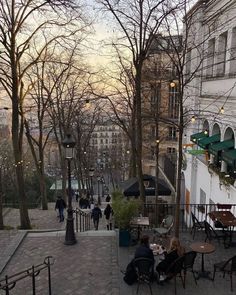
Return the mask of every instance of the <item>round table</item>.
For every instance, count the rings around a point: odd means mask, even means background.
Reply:
[[[198,272],[198,278],[202,277],[205,278],[211,279],[209,276],[210,272],[205,270],[204,263],[204,254],[209,254],[215,251],[215,246],[209,243],[201,242],[195,242],[191,244],[190,247],[192,250],[198,253],[201,253],[202,255],[201,267],[201,271]]]

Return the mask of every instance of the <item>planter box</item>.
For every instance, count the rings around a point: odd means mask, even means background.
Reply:
[[[119,230],[119,246],[122,247],[128,247],[130,244],[130,232],[127,230]]]

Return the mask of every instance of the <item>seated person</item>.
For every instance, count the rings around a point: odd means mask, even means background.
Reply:
[[[141,238],[140,242],[140,246],[136,249],[135,254],[135,258],[145,257],[146,258],[150,258],[154,263],[154,258],[153,251],[150,249],[149,244],[149,236],[145,235]]]
[[[169,269],[169,268],[174,261],[179,257],[181,257],[184,253],[185,252],[183,247],[182,247],[178,238],[174,237],[173,237],[170,242],[170,246],[168,251],[164,253],[165,258],[157,265],[156,270],[158,274],[158,278],[160,279],[162,274],[165,274],[168,269],[168,277],[171,278],[171,269]]]
[[[127,266],[125,274],[124,279],[125,282],[130,285],[134,283],[137,279],[137,276],[135,268],[134,263],[135,258],[148,258],[152,260],[153,262],[153,267],[155,262],[153,252],[150,248],[149,245],[149,237],[146,235],[145,235],[141,238],[139,248],[138,246],[135,252],[134,258]],[[154,268],[153,270],[153,280],[154,278]]]

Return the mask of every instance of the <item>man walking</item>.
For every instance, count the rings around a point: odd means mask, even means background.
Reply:
[[[64,209],[66,208],[66,204],[64,200],[63,200],[61,196],[58,196],[57,199],[55,206],[55,210],[58,209],[59,217],[59,222],[63,222],[64,220]]]
[[[92,211],[91,218],[92,220],[93,218],[93,222],[94,224],[95,230],[98,230],[99,220],[102,216],[102,214],[101,210],[98,206],[98,204],[95,204],[95,205]]]

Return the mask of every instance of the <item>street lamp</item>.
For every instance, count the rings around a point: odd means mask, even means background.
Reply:
[[[67,245],[72,245],[76,243],[76,241],[74,229],[74,220],[73,216],[72,199],[71,177],[71,161],[73,157],[73,149],[76,143],[75,142],[71,135],[72,134],[67,134],[63,141],[62,140],[62,144],[65,149],[65,158],[67,159],[68,169],[68,201],[67,220],[66,229],[65,242],[63,242]]]
[[[100,192],[100,176],[97,177],[98,193],[98,204],[101,205]]]
[[[95,169],[94,168],[90,168],[89,170],[90,182],[90,187],[91,201],[93,204],[93,181],[94,171]]]

